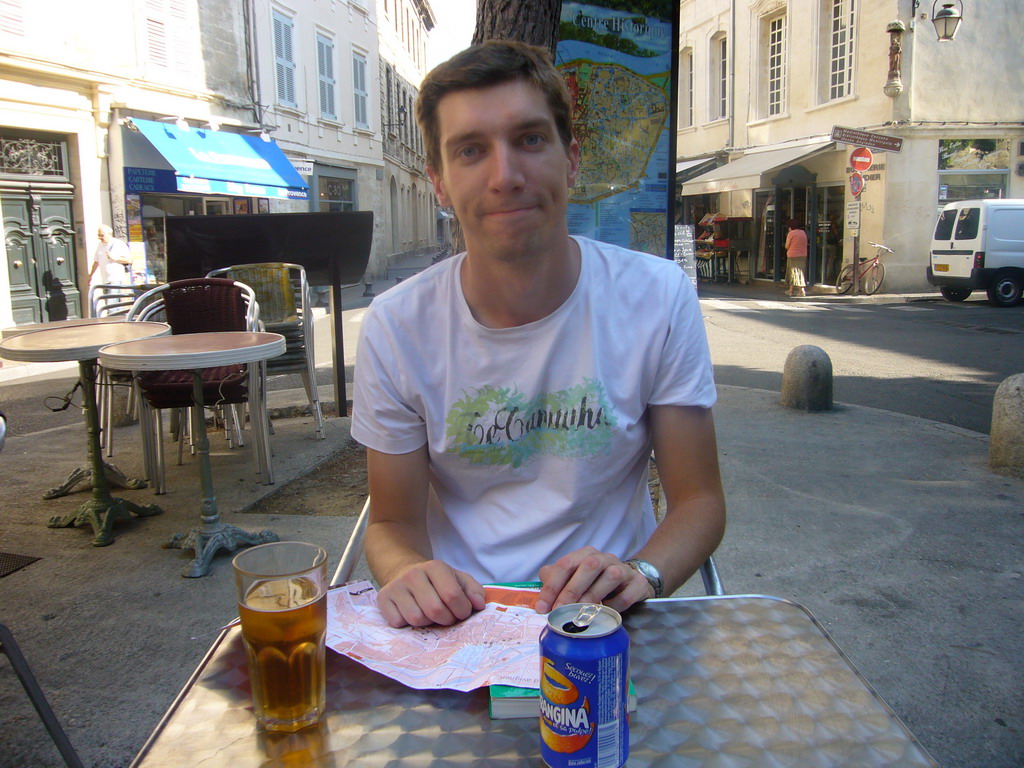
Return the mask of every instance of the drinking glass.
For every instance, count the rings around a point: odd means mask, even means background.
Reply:
[[[317,723],[325,708],[325,642],[326,628],[327,552],[321,547],[309,543],[282,541],[255,546],[240,553],[233,560],[243,640],[247,653],[254,707],[258,721],[268,732],[293,732]]]

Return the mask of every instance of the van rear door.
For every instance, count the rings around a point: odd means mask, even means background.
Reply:
[[[982,208],[974,205],[966,205],[962,207],[948,207],[942,211],[936,224],[930,251],[932,272],[937,277],[946,277],[969,278],[972,273],[975,252],[981,250],[982,230]]]

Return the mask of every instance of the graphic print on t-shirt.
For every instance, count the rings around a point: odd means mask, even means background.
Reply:
[[[543,394],[531,399],[514,388],[483,387],[452,405],[446,420],[448,445],[447,450],[477,464],[518,466],[540,454],[567,458],[586,458],[606,454],[610,451],[616,419],[601,381],[586,378],[581,384],[561,391]]]

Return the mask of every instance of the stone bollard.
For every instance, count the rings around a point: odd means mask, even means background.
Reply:
[[[989,465],[994,471],[1017,476],[1024,477],[1024,372],[1006,378],[998,387],[994,396],[989,448]]]
[[[783,406],[811,412],[830,410],[833,404],[833,371],[830,358],[824,350],[814,345],[803,345],[793,349],[787,357],[784,368],[780,402]]]
[[[115,427],[122,427],[131,425],[137,422],[137,418],[129,414],[128,405],[131,391],[129,386],[114,385],[112,392],[111,412],[112,414],[112,425]]]

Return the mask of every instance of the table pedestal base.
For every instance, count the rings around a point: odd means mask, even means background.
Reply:
[[[79,467],[70,473],[68,477],[61,485],[51,489],[43,494],[43,498],[47,500],[59,498],[70,494],[76,485],[82,482],[92,483],[93,471],[91,467]],[[106,462],[101,462],[108,487],[114,487],[131,490],[138,490],[146,488],[147,484],[145,480],[130,478],[115,466]]]
[[[278,541],[278,535],[269,530],[264,530],[257,533],[248,532],[233,525],[218,522],[212,526],[193,529],[186,534],[175,534],[163,548],[193,549],[196,557],[182,570],[182,575],[187,578],[197,578],[207,575],[213,557],[221,548],[232,552],[241,546],[248,546]]]
[[[113,543],[112,527],[116,521],[132,519],[133,515],[137,517],[148,517],[160,514],[164,511],[155,505],[139,505],[127,500],[111,497],[107,494],[106,498],[94,498],[85,502],[72,514],[53,516],[47,526],[51,528],[78,527],[92,526],[95,536],[91,544],[96,547],[106,546]]]

